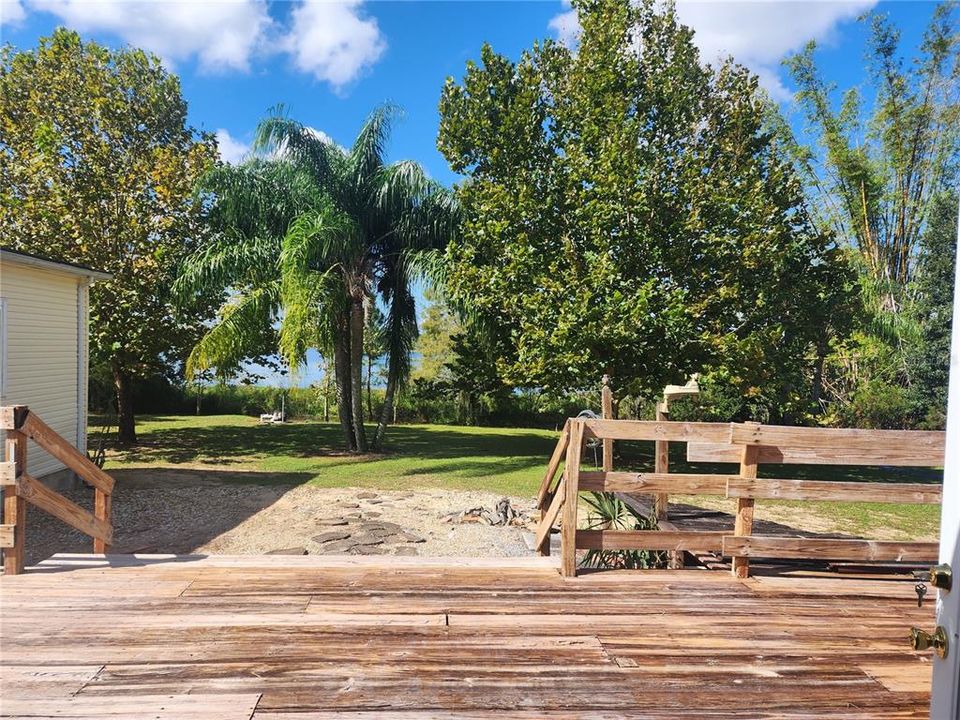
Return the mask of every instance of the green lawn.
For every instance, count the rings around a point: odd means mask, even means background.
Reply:
[[[221,416],[169,416],[141,418],[137,425],[141,445],[132,450],[109,452],[107,467],[169,467],[216,464],[222,470],[234,469],[274,475],[277,483],[303,480],[322,487],[357,486],[385,489],[432,487],[485,490],[516,495],[535,494],[547,459],[555,446],[557,434],[543,430],[486,428],[433,425],[403,425],[390,428],[388,451],[382,455],[351,456],[344,453],[339,423],[295,422],[282,425],[259,425],[256,419],[243,416]],[[247,478],[238,472],[238,482]]]
[[[313,421],[294,422],[283,425],[261,425],[252,417],[228,415],[224,416],[160,416],[140,418],[138,428],[141,444],[135,449],[109,452],[107,468],[217,468],[217,481],[307,483],[322,487],[353,486],[390,490],[423,487],[478,490],[521,496],[534,495],[558,434],[546,430],[429,425],[401,425],[390,428],[388,451],[381,455],[352,456],[343,452],[340,425]],[[839,532],[890,539],[935,539],[939,523],[939,506],[762,501],[758,503],[757,517],[820,532]],[[935,470],[833,467],[788,467],[762,466],[760,476],[886,482],[938,482],[943,474]],[[642,470],[652,468],[652,443],[617,443],[616,468]],[[732,472],[730,465],[685,464],[682,443],[671,454],[671,469],[676,472]],[[715,497],[679,498],[675,500],[730,511],[733,501]],[[588,448],[585,463],[591,464],[592,451]]]

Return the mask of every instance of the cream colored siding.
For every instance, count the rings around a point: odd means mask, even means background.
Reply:
[[[81,385],[80,378],[85,382],[85,353],[81,354],[79,348],[85,348],[86,338],[77,336],[85,330],[81,304],[83,279],[77,275],[23,265],[5,260],[0,266],[0,293],[5,305],[5,360],[2,405],[26,405],[66,440],[82,446],[85,434],[79,424],[81,401],[85,403],[86,391]],[[30,442],[26,470],[36,478],[64,468],[62,464]]]

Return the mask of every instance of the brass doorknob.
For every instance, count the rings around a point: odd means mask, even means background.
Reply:
[[[929,581],[931,585],[945,591],[950,591],[952,586],[952,570],[949,564],[944,563],[930,568],[929,575]]]
[[[922,651],[932,648],[941,659],[946,658],[948,651],[948,640],[947,635],[942,626],[938,626],[932,634],[915,627],[911,628],[910,638],[912,648],[916,651]]]

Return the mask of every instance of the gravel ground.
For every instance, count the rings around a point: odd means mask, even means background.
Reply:
[[[441,521],[444,516],[482,505],[491,511],[501,496],[489,493],[428,489],[413,491],[375,491],[353,488],[325,488],[207,482],[184,483],[174,471],[138,470],[134,478],[118,477],[113,499],[114,551],[120,553],[163,553],[258,554],[281,552],[292,554],[390,554],[440,556],[518,556],[531,554],[518,527],[497,527],[476,523],[452,524]],[[26,555],[30,565],[59,552],[91,552],[92,540],[36,508],[28,509]],[[83,507],[92,508],[92,490],[63,490],[63,494]],[[510,498],[514,507],[530,512],[533,507],[533,498]]]

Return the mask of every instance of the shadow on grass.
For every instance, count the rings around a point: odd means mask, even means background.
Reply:
[[[267,456],[282,456],[298,458],[341,458],[343,463],[404,457],[430,459],[457,459],[474,456],[508,457],[519,469],[545,463],[556,441],[530,433],[512,433],[508,430],[487,432],[466,429],[462,431],[445,426],[395,426],[390,428],[386,453],[361,456],[352,455],[345,450],[340,426],[333,423],[312,422],[280,425],[247,425],[221,424],[197,427],[156,428],[142,433],[140,445],[119,452],[116,459],[129,463],[163,462],[177,464],[196,462],[230,464]],[[456,469],[459,463],[450,463],[450,469]]]

